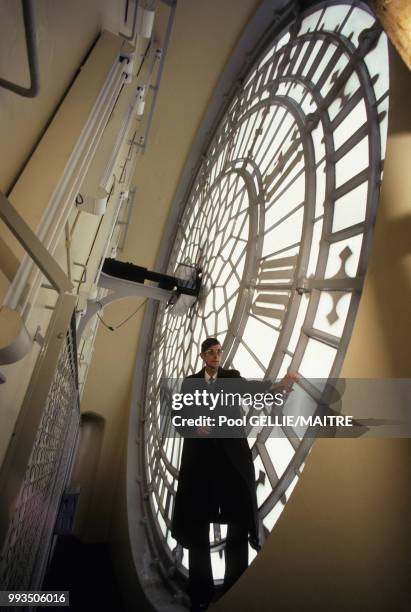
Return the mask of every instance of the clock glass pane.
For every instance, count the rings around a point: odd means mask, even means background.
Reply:
[[[275,32],[273,39],[238,82],[202,155],[180,211],[179,221],[170,249],[168,274],[176,274],[179,264],[188,264],[202,271],[202,285],[199,297],[186,315],[176,316],[172,308],[160,304],[154,323],[144,410],[145,479],[157,537],[169,559],[176,559],[176,543],[169,534],[183,439],[170,437],[170,423],[159,418],[159,393],[162,379],[181,379],[202,367],[198,353],[201,342],[208,336],[217,337],[224,348],[224,367],[240,369],[242,376],[276,379],[291,369],[302,377],[283,410],[314,416],[324,387],[313,379],[338,376],[348,343],[361,292],[377,206],[386,139],[388,99],[388,73],[387,38],[369,8],[358,1],[331,2],[321,2],[296,17],[281,31]],[[312,443],[306,428],[270,427],[255,428],[248,441],[253,453],[260,518],[265,535],[274,526],[300,475]],[[225,526],[211,527],[212,566],[215,579],[223,578]],[[186,550],[175,566],[188,567]]]

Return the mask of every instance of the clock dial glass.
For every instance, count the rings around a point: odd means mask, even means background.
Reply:
[[[159,306],[154,329],[147,382],[144,430],[146,480],[155,531],[167,557],[175,559],[176,542],[171,538],[170,527],[183,439],[167,437],[168,428],[160,430],[159,389],[162,378],[181,378],[200,369],[199,346],[207,336],[216,336],[224,346],[224,367],[235,367],[247,378],[279,378],[290,368],[302,376],[290,400],[306,415],[315,413],[322,386],[314,380],[338,375],[350,336],[364,278],[380,186],[387,131],[388,89],[387,39],[372,13],[358,2],[332,3],[321,3],[296,17],[259,56],[231,99],[198,168],[179,223],[171,251],[168,272],[174,273],[179,263],[191,264],[202,269],[203,281],[200,297],[186,316],[177,317],[164,306]],[[305,430],[284,430],[281,438],[267,427],[248,440],[253,452],[260,517],[266,533],[273,528],[300,475],[311,444],[305,437]],[[214,525],[211,534],[212,563],[215,578],[223,578],[225,526]],[[187,567],[186,550],[181,565]]]

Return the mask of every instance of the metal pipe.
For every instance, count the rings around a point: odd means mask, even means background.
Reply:
[[[165,59],[171,36],[176,7],[176,1],[170,5],[170,11],[169,20],[168,20],[163,50],[158,71],[157,79],[155,87],[153,90],[154,92],[152,102],[150,107],[150,111],[144,136],[144,144],[141,149],[145,150],[151,125],[153,118],[159,87],[164,65]]]
[[[26,97],[35,97],[39,94],[40,86],[38,58],[35,31],[35,25],[33,5],[33,0],[22,0],[22,6],[25,32],[27,56],[30,74],[30,87],[27,88],[12,82],[5,79],[0,78],[0,86],[9,90],[19,95]]]
[[[68,220],[65,225],[65,238],[66,236],[65,243],[66,249],[67,271],[67,275],[71,283],[72,279],[71,274],[71,238],[69,222]]]

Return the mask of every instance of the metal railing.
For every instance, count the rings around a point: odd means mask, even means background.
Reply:
[[[61,497],[69,477],[79,428],[80,414],[78,385],[75,310],[77,296],[71,293],[72,286],[67,277],[30,228],[4,196],[0,193],[0,216],[59,294],[50,323],[15,425],[0,472],[0,590],[39,590],[43,579]]]
[[[68,478],[80,420],[74,316],[75,296],[67,295],[60,296],[47,335],[44,348],[31,379],[0,474],[0,494],[2,502],[0,512],[0,590],[38,590],[42,583],[60,501]]]

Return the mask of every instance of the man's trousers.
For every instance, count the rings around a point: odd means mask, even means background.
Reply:
[[[203,603],[208,603],[213,599],[214,588],[209,543],[209,523],[199,524],[198,543],[194,546],[189,548],[189,587],[188,591],[193,605],[197,605]],[[227,536],[225,552],[225,560],[226,566],[224,580],[224,592],[226,592],[238,579],[248,566],[248,527],[243,523],[228,523]]]

